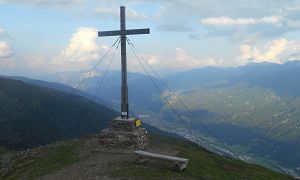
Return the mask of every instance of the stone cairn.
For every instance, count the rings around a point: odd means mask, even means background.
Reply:
[[[119,118],[113,119],[109,128],[103,129],[100,134],[99,139],[99,144],[102,146],[110,148],[119,148],[123,149],[127,148],[134,149],[144,149],[147,144],[148,144],[147,131],[143,128],[140,127],[140,120],[135,118],[123,119]]]

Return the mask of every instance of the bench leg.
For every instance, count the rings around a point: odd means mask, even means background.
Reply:
[[[175,170],[180,171],[184,170],[186,168],[187,164],[185,163],[175,162],[173,166]]]
[[[148,159],[143,157],[137,157],[136,160],[137,163],[139,164],[146,163],[144,162],[148,161]]]

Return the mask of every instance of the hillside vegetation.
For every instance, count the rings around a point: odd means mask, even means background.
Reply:
[[[102,128],[106,127],[108,122],[118,114],[116,112],[105,107],[92,102],[84,98],[55,90],[27,84],[19,81],[1,78],[0,79],[0,151],[13,150],[19,150],[43,145],[68,138],[78,137],[86,134],[99,132]]]

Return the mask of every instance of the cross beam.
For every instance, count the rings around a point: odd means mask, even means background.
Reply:
[[[126,36],[129,35],[146,34],[150,34],[150,30],[149,28],[145,29],[133,29],[127,30],[126,27],[125,6],[121,6],[120,9],[120,30],[110,31],[102,31],[98,32],[98,36],[100,37],[109,36],[120,36],[121,38],[121,74],[122,79],[121,94],[121,115],[122,119],[128,119],[129,117],[128,93],[127,76],[127,64],[126,43]]]
[[[146,34],[150,34],[150,29],[148,28],[146,29],[137,29],[125,30],[125,33],[123,34],[127,35],[131,35]],[[122,35],[122,32],[120,30],[117,30],[113,31],[104,31],[98,32],[98,36],[100,37],[107,36],[118,36]]]

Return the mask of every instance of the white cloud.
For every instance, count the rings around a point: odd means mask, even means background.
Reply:
[[[46,62],[46,57],[44,55],[40,54],[38,55],[32,55],[27,57],[28,61],[28,63],[29,67],[34,68],[40,68],[44,66]]]
[[[270,23],[273,24],[277,24],[276,21],[278,21],[280,16],[282,16],[281,10],[287,11],[283,8],[291,5],[293,0],[277,1],[274,3],[270,3],[269,1],[253,0],[250,3],[246,1],[242,0],[229,1],[227,0],[205,0],[197,1],[175,0],[170,1],[168,0],[162,0],[160,8],[158,12],[157,11],[159,27],[164,27],[169,25],[173,25],[169,28],[164,28],[164,30],[170,30],[174,31],[175,28],[171,28],[173,27],[180,27],[184,26],[186,30],[195,29],[197,30],[194,25],[201,19],[205,20],[211,18],[214,24],[219,18],[224,17],[221,19],[228,22],[226,23],[235,24],[250,25],[254,23],[258,20],[262,24],[266,24]],[[269,16],[274,14],[276,16]]]
[[[7,58],[12,56],[12,52],[11,48],[8,44],[7,42],[3,41],[1,42],[0,43],[0,58]]]
[[[149,56],[147,60],[148,64],[153,65],[158,64],[159,63],[159,59],[155,56]]]
[[[286,7],[284,8],[288,11],[300,11],[300,6],[299,1],[295,1],[290,4],[286,6],[288,7]]]
[[[68,47],[61,52],[60,55],[55,58],[52,62],[53,64],[58,65],[65,70],[75,70],[88,68],[90,67],[90,63],[94,61],[99,58],[99,55],[101,47],[97,44],[96,39],[97,41],[97,33],[96,29],[92,28],[79,28],[77,32],[73,34],[70,40]]]
[[[11,39],[10,35],[8,33],[5,29],[0,27],[0,38],[7,38]]]
[[[183,70],[211,66],[219,66],[224,67],[239,66],[244,65],[250,62],[261,63],[259,62],[283,63],[292,60],[300,60],[300,42],[291,40],[288,40],[284,38],[278,38],[280,39],[275,39],[264,44],[253,45],[253,41],[240,45],[240,50],[239,54],[235,55],[236,58],[226,60],[213,58],[214,57],[194,57],[189,54],[182,48],[176,48],[174,55],[166,55],[168,54],[160,55],[143,55],[149,64],[156,69],[170,68],[175,69],[179,69]],[[134,66],[130,65],[138,69],[139,64],[135,64]],[[142,72],[142,69],[137,70]]]
[[[300,42],[294,41],[290,41],[284,38],[279,38],[281,39],[277,39],[273,40],[262,46],[255,46],[251,47],[250,45],[246,44],[241,45],[240,49],[241,51],[241,55],[238,59],[240,64],[245,64],[249,62],[265,62],[282,63],[286,62],[286,61],[298,59],[300,58]]]
[[[80,76],[80,79],[84,79],[89,78],[98,77],[102,75],[102,74],[94,70],[90,71],[82,74],[81,78]]]
[[[205,25],[212,26],[242,26],[260,24],[270,24],[277,25],[282,22],[282,17],[280,16],[268,16],[260,18],[234,18],[226,17],[220,16],[222,17],[211,17],[209,18],[201,19],[201,23]]]
[[[113,7],[115,8],[102,7],[99,7],[95,8],[95,11],[98,15],[99,16],[104,19],[108,19],[112,18],[120,20],[119,19],[120,14],[119,9],[120,8]],[[136,10],[127,7],[126,10],[126,18],[132,20],[145,20],[149,18],[145,15],[145,14],[137,12]]]
[[[277,15],[272,15],[274,16],[269,16],[261,18],[261,20],[258,20],[258,22],[263,23],[269,24],[273,24],[277,25],[281,23],[283,19],[281,16]]]
[[[0,5],[1,3],[6,4],[24,4],[38,6],[49,6],[62,7],[66,7],[72,5],[80,4],[84,2],[83,0],[0,0]]]
[[[5,67],[11,68],[15,67],[14,58],[13,59],[14,54],[13,56],[13,51],[9,44],[8,43],[4,41],[0,41],[0,66]]]
[[[4,30],[6,29],[0,27],[0,38],[3,39],[13,40],[14,38],[6,31],[8,30]]]
[[[190,69],[199,67],[214,66],[220,66],[224,63],[223,60],[211,58],[210,57],[206,58],[197,58],[193,57],[186,52],[183,48],[176,48],[175,53],[173,56],[167,55],[143,55],[148,63],[152,66],[160,69],[161,68],[185,69]]]
[[[0,28],[0,36],[4,35],[5,31],[3,28]]]
[[[245,25],[256,24],[256,20],[252,18],[237,18],[235,19],[227,17],[220,16],[222,17],[212,17],[204,19],[201,19],[201,23],[206,25],[213,26],[223,26],[240,25]]]
[[[171,66],[179,68],[179,67],[190,68],[200,67],[209,66],[217,66],[221,64],[222,62],[222,60],[218,60],[211,58],[205,58],[201,59],[195,58],[187,54],[185,50],[181,48],[176,48],[175,59],[174,57],[173,61],[169,61],[169,63]]]
[[[288,26],[294,28],[299,29],[300,27],[300,21],[296,20],[288,20],[287,23]]]

